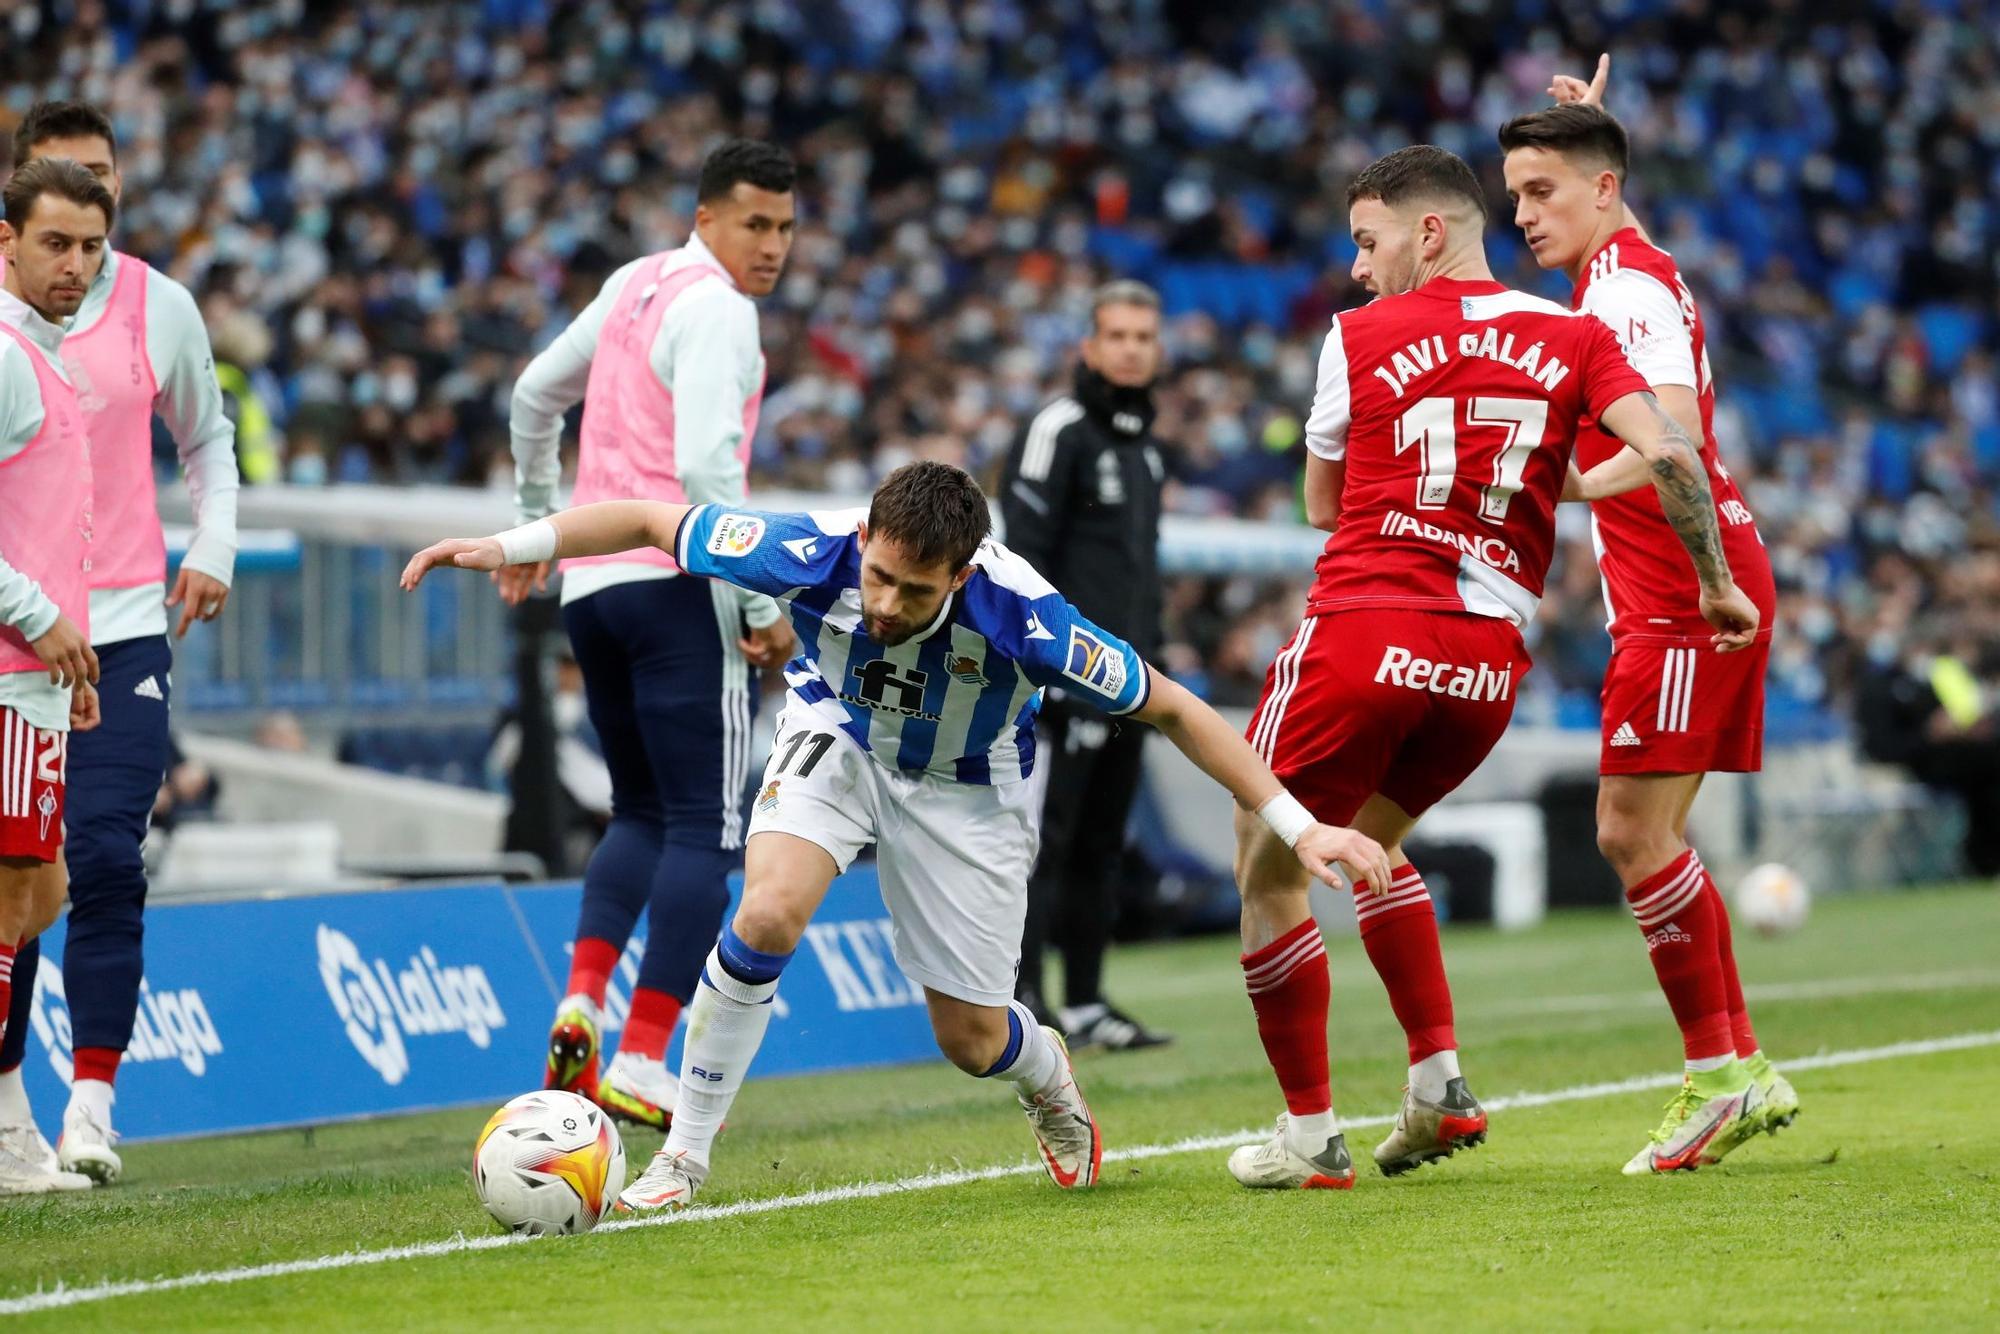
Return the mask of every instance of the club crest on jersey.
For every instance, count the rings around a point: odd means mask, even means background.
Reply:
[[[1115,697],[1121,693],[1126,682],[1126,663],[1123,655],[1102,640],[1079,627],[1071,627],[1064,675],[1105,695]]]
[[[732,513],[722,515],[717,519],[707,543],[707,551],[714,555],[733,558],[745,556],[758,545],[766,530],[765,520],[758,516]]]
[[[779,788],[782,780],[772,779],[764,788],[758,799],[757,806],[760,811],[768,813],[776,809],[779,799]]]
[[[964,684],[983,687],[991,683],[984,675],[979,661],[967,655],[959,654],[946,659],[946,671],[956,680]]]

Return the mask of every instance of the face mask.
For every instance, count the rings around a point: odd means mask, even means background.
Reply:
[[[415,406],[417,399],[417,384],[414,376],[399,372],[386,377],[383,388],[383,397],[388,406],[399,412],[406,412]]]
[[[552,700],[552,715],[557,730],[562,733],[573,733],[585,722],[587,711],[586,700],[580,692],[558,692]]]
[[[297,454],[290,460],[287,469],[290,482],[295,485],[306,486],[324,486],[328,480],[328,465],[324,455],[316,452]]]

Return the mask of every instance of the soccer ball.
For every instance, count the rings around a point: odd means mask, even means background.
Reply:
[[[508,1102],[488,1120],[475,1145],[474,1182],[479,1201],[504,1229],[530,1235],[583,1233],[592,1229],[609,1209],[626,1182],[623,1141],[598,1106],[575,1093],[549,1090],[527,1093]]]
[[[1811,894],[1803,878],[1790,868],[1776,863],[1766,863],[1756,867],[1746,874],[1738,885],[1735,896],[1736,911],[1743,920],[1765,935],[1776,935],[1796,930],[1806,921],[1810,908]]]

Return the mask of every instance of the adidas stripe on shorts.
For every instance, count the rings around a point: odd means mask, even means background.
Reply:
[[[1601,774],[1693,774],[1713,772],[1754,772],[1761,768],[1765,674],[1770,650],[1768,637],[1737,653],[1721,654],[1705,641],[1616,641],[1602,691]]]

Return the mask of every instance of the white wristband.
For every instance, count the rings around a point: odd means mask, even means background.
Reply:
[[[1288,792],[1282,790],[1257,808],[1256,815],[1289,847],[1295,846],[1298,839],[1316,821],[1309,811]]]
[[[556,553],[558,545],[558,534],[553,524],[546,519],[538,520],[497,534],[496,539],[500,545],[505,563],[512,565],[535,563],[552,559]]]

